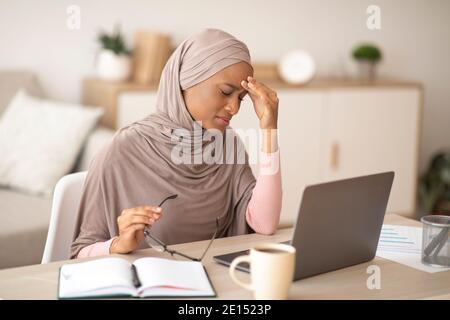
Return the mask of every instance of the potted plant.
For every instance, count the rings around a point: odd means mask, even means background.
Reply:
[[[419,183],[419,201],[426,214],[439,214],[450,215],[450,152],[442,152],[437,154],[433,157],[427,170],[421,177]]]
[[[117,24],[114,31],[111,35],[105,32],[100,32],[98,39],[101,45],[101,49],[97,56],[96,67],[96,71],[98,76],[103,79],[113,81],[122,81],[129,78],[131,71],[131,51],[126,46],[123,36],[120,31],[120,28]]]
[[[365,81],[370,82],[374,80],[376,75],[376,65],[382,58],[382,54],[380,49],[376,46],[372,44],[361,44],[354,49],[352,53],[353,58],[358,62],[359,68],[360,78]]]

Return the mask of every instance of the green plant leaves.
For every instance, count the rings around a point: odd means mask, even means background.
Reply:
[[[425,210],[430,213],[434,212],[439,205],[439,203],[446,202],[450,202],[450,152],[448,153],[439,153],[433,157],[427,170],[424,175],[420,178],[419,183],[418,195],[420,203]]]
[[[98,41],[99,41],[103,49],[109,50],[113,51],[116,55],[124,54],[128,55],[132,53],[131,52],[127,47],[123,36],[120,31],[120,27],[116,26],[115,30],[116,31],[111,34],[109,34],[105,32],[101,32],[98,37]]]
[[[379,48],[374,45],[370,44],[362,44],[357,47],[353,50],[352,55],[355,59],[360,60],[365,60],[375,62],[381,60],[382,56],[382,54]]]

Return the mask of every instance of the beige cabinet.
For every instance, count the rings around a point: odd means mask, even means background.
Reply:
[[[280,102],[279,111],[279,139],[281,154],[281,162],[283,193],[283,206],[280,225],[288,225],[293,223],[297,214],[302,193],[306,185],[385,171],[395,171],[395,176],[387,211],[408,216],[412,216],[415,210],[420,121],[422,94],[420,85],[412,83],[379,83],[370,85],[334,82],[303,87],[279,86],[271,85],[277,90]],[[116,98],[116,128],[121,127],[142,118],[155,111],[156,90],[121,89]],[[234,129],[258,128],[258,121],[248,96],[242,104],[239,114],[233,120],[231,124]],[[255,175],[257,175],[257,165],[252,165]],[[249,148],[248,141],[243,140]]]
[[[394,171],[395,175],[387,211],[407,215],[413,213],[415,209],[417,174],[417,158],[419,133],[420,91],[414,88],[396,88],[389,87],[369,89],[348,89],[332,90],[327,93],[323,113],[323,135],[321,153],[320,178],[325,181],[386,171]]]

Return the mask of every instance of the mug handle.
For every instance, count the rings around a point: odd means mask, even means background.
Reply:
[[[229,273],[233,281],[236,283],[240,286],[248,290],[253,290],[252,284],[250,283],[245,283],[236,278],[235,271],[235,270],[239,263],[246,262],[250,263],[250,257],[249,255],[245,255],[235,258],[232,262],[229,269]]]

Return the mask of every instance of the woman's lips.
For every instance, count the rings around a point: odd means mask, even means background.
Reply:
[[[218,122],[222,125],[226,126],[229,125],[230,120],[229,118],[221,117],[216,117]]]

